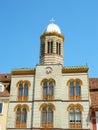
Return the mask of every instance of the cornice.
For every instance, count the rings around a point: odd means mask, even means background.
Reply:
[[[88,71],[88,67],[86,66],[74,66],[70,67],[63,67],[62,69],[62,73],[87,73]]]
[[[55,33],[57,32],[47,33],[47,32],[43,34],[39,37],[42,38],[43,38],[47,36],[57,36],[63,39],[64,42],[64,36],[61,34]]]
[[[12,71],[12,75],[35,75],[35,71],[37,70],[34,69],[22,68],[18,69],[13,69]]]

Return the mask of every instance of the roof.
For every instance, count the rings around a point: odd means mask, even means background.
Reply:
[[[50,33],[55,32],[61,34],[61,30],[60,30],[59,26],[53,23],[50,23],[46,28],[44,32],[45,33]]]
[[[25,68],[21,68],[17,69],[13,69],[12,71],[12,75],[34,75],[35,73],[35,69]]]
[[[6,82],[4,81],[8,82],[6,81],[11,81],[11,74],[9,73],[3,73],[5,74],[0,74],[0,82]]]
[[[90,89],[91,103],[91,108],[94,108],[96,110],[97,109],[98,111],[98,78],[89,78],[89,85]]]
[[[98,89],[98,78],[89,78],[89,83],[90,87],[89,85],[90,89]]]
[[[69,67],[63,67],[62,69],[62,73],[87,73],[88,71],[88,67],[86,66],[73,66]]]
[[[0,93],[0,98],[5,97],[9,97],[10,95],[10,88],[11,78],[11,74],[9,73],[3,73],[5,74],[0,74],[0,84],[3,84],[4,88],[5,89],[1,92]]]

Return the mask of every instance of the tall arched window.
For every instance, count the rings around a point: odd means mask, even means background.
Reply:
[[[80,108],[76,108],[76,122],[81,122],[81,113]]]
[[[42,110],[42,123],[47,123],[47,110],[45,106]]]
[[[23,108],[20,104],[18,108],[17,106],[15,109],[16,113],[16,128],[26,128],[27,116],[27,110],[28,106],[26,109],[25,105]]]
[[[74,108],[71,108],[70,111],[70,122],[75,122],[75,113]]]
[[[27,112],[26,108],[23,108],[22,111],[22,122],[25,123],[26,123],[27,117]]]
[[[19,84],[19,96],[22,96],[23,94],[23,85],[21,84]]]
[[[53,95],[54,84],[51,80],[51,82],[49,82],[49,94],[52,95]]]
[[[70,98],[73,98],[74,96],[74,82],[71,82],[70,85]]]
[[[44,92],[43,90],[44,95],[46,95],[47,97],[48,91],[48,85],[46,80],[43,85]]]
[[[50,106],[46,106],[42,108],[42,119],[41,126],[44,127],[48,127],[46,128],[50,127],[53,127],[53,108]]]
[[[69,95],[71,100],[80,100],[81,98],[81,85],[79,81],[75,80],[73,82],[72,80],[69,84]]]
[[[28,95],[28,84],[26,82],[24,85],[24,97],[27,97]]]
[[[19,124],[20,124],[21,120],[21,109],[19,107],[16,112],[16,123]]]
[[[30,82],[28,81],[24,82],[26,81],[22,81],[18,83],[17,82],[18,90],[18,101],[27,101],[28,99],[28,89],[29,91]]]
[[[51,107],[48,107],[48,121],[49,123],[53,123],[53,111]]]
[[[55,84],[53,80],[47,80],[43,81],[43,99],[46,100],[52,100],[53,99],[54,91],[54,84]]]
[[[78,97],[81,93],[81,90],[80,83],[78,82],[76,82],[76,94]]]

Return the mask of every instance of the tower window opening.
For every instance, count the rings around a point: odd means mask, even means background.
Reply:
[[[53,52],[53,41],[49,42],[48,43],[48,49],[47,50],[48,54],[54,53]]]
[[[45,51],[45,44],[42,44],[41,49],[41,55],[44,55]]]
[[[56,45],[56,54],[61,55],[61,44],[57,42]]]

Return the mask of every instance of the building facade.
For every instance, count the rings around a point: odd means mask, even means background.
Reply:
[[[91,101],[90,110],[90,114],[91,128],[93,130],[98,130],[98,78],[91,78],[89,79],[90,89],[90,93]]]
[[[89,88],[89,84],[88,67],[86,66],[81,66],[69,67],[63,66],[64,54],[64,37],[59,26],[53,23],[50,23],[46,28],[42,35],[40,37],[40,61],[38,65],[33,69],[26,68],[16,69],[12,70],[11,76],[10,97],[9,101],[10,101],[8,110],[7,123],[7,127],[6,125],[7,130],[20,130],[18,129],[25,130],[40,130],[42,129],[47,130],[51,129],[52,130],[58,129],[59,130],[77,130],[75,129],[82,130],[91,130],[92,126],[90,122],[90,110],[91,104]]]
[[[0,74],[0,130],[6,130],[7,124],[7,119],[8,109],[9,103],[10,89],[11,75],[12,74]]]
[[[44,33],[41,35],[40,40],[40,64],[36,66],[35,70],[29,69],[21,69],[13,70],[12,73],[10,98],[10,102],[8,114],[7,128],[8,130],[13,129],[20,129],[18,128],[25,129],[39,129],[39,130],[43,128],[47,129],[51,128],[52,129],[67,129],[65,130],[72,129],[83,129],[88,130],[90,129],[89,122],[89,91],[88,72],[88,68],[87,66],[81,67],[63,67],[63,62],[64,54],[63,56],[64,41],[64,37],[61,32],[60,28],[59,28],[56,24],[52,23],[47,26],[47,27]]]

